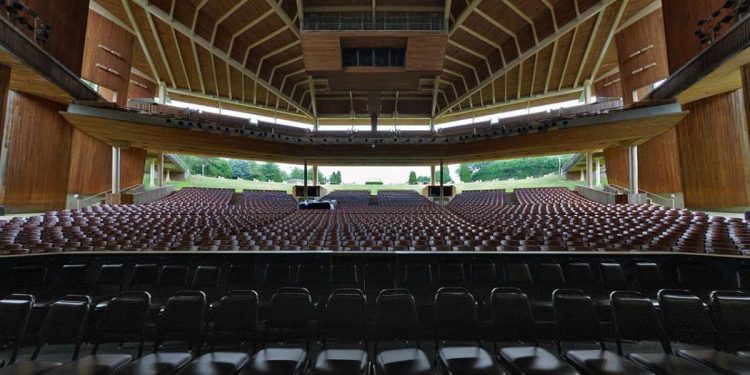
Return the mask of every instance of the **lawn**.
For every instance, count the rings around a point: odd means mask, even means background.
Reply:
[[[167,184],[175,186],[178,190],[185,187],[230,188],[240,192],[245,189],[266,190],[278,190],[291,192],[291,185],[284,183],[239,180],[198,176],[191,176],[185,181],[172,181]],[[524,179],[468,183],[460,183],[456,184],[458,192],[466,190],[477,190],[504,189],[508,191],[520,188],[551,187],[565,187],[571,189],[582,182],[565,180],[557,175],[544,176],[546,177]],[[381,185],[341,184],[343,185],[325,185],[327,191],[344,190],[370,190],[372,194],[376,194],[380,190],[412,190],[421,191],[424,185],[393,184]],[[149,181],[147,174],[144,179],[144,185],[148,187]],[[606,184],[606,179],[601,182]]]

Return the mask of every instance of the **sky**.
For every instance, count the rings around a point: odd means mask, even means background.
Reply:
[[[407,183],[410,171],[415,171],[418,176],[429,176],[430,172],[429,166],[409,166],[387,167],[379,167],[323,166],[319,166],[319,173],[324,174],[328,177],[333,171],[341,171],[343,184],[363,184],[367,181],[380,181],[386,184],[396,184]],[[457,180],[456,168],[460,165],[457,164],[453,165],[444,165],[449,171],[450,176],[455,180]],[[297,167],[301,169],[302,165],[283,164],[279,164],[281,168],[288,172]]]

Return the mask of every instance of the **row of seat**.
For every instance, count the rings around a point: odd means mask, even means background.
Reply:
[[[282,288],[271,298],[270,313],[261,326],[258,321],[258,295],[252,291],[235,291],[210,308],[202,291],[183,292],[168,299],[158,317],[152,354],[143,355],[150,297],[147,292],[126,292],[110,300],[93,322],[95,328],[89,338],[93,344],[91,355],[79,358],[91,304],[89,296],[71,295],[53,303],[39,333],[38,343],[29,361],[15,362],[34,300],[31,295],[12,295],[0,301],[0,335],[15,345],[6,367],[0,368],[0,374],[237,374],[369,374],[373,366],[377,374],[432,374],[434,369],[420,344],[418,315],[414,297],[405,289],[388,289],[380,292],[375,303],[375,337],[367,337],[367,305],[365,293],[357,289],[339,289],[332,292],[325,305],[325,313],[317,330],[323,347],[316,357],[309,358],[313,313],[313,300],[305,288]],[[557,355],[540,346],[532,308],[528,298],[520,289],[499,287],[492,291],[490,301],[492,315],[490,328],[480,326],[477,301],[466,288],[447,287],[439,289],[434,298],[434,325],[435,365],[442,374],[499,374],[500,368],[514,373],[595,374],[740,374],[750,372],[750,296],[741,292],[719,291],[711,293],[710,306],[687,290],[661,290],[658,294],[658,311],[652,301],[636,292],[613,292],[609,299],[614,318],[616,351],[607,350],[593,299],[582,290],[558,288],[552,295]],[[75,344],[71,361],[66,364],[38,359],[45,344]],[[100,344],[108,342],[138,342],[137,354],[99,353]],[[165,341],[181,341],[186,352],[167,352],[162,350]],[[662,346],[660,351],[649,351],[639,343],[653,341]],[[249,351],[247,345],[258,340],[262,335],[263,349]],[[273,342],[301,342],[297,347],[275,347]],[[491,355],[482,344],[483,340],[493,342],[495,356]],[[374,342],[374,362],[369,360],[368,340]],[[405,339],[414,346],[397,345]],[[200,355],[203,346],[208,346],[208,352]]]
[[[510,205],[494,200],[468,200],[445,208],[432,204],[419,204],[424,198],[414,194],[407,194],[413,204],[369,206],[369,192],[338,191],[333,193],[360,203],[346,204],[338,210],[297,210],[292,207],[293,199],[277,193],[246,192],[240,204],[227,204],[235,194],[230,190],[202,189],[184,189],[164,199],[148,205],[105,205],[70,211],[50,212],[45,215],[0,222],[0,253],[11,254],[104,251],[199,251],[288,250],[398,251],[666,251],[730,255],[741,255],[750,252],[750,225],[740,219],[727,219],[684,210],[673,210],[653,205],[605,205],[591,202],[565,188],[519,189],[515,194],[523,204]]]

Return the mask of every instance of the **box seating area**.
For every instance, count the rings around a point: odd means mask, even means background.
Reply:
[[[123,255],[49,254],[35,260],[3,257],[2,291],[6,297],[0,300],[0,327],[15,327],[4,339],[9,342],[0,374],[38,373],[63,374],[207,374],[352,374],[423,374],[444,373],[499,374],[501,369],[514,373],[601,373],[606,366],[611,374],[662,373],[665,368],[676,373],[745,373],[750,370],[750,293],[750,268],[728,259],[664,255],[646,259],[633,256],[620,257],[503,255],[499,253],[440,255],[370,253],[366,257],[341,255],[236,253],[237,258],[209,254],[199,258],[185,253],[134,258]]]
[[[451,208],[456,208],[464,206],[480,207],[483,206],[495,207],[504,205],[505,201],[505,190],[488,190],[486,191],[464,191],[453,199],[449,204]]]
[[[428,206],[433,205],[433,203],[415,191],[381,190],[377,194],[378,201],[378,205],[383,206]]]
[[[323,200],[336,200],[339,206],[366,206],[370,204],[370,198],[371,194],[369,190],[338,190],[329,193],[325,196],[320,199]]]
[[[235,192],[225,189],[185,189],[148,205],[101,205],[0,222],[0,252],[11,255],[81,251],[247,251],[270,250],[397,251],[628,251],[649,252],[658,251],[731,255],[744,255],[750,251],[750,224],[738,218],[709,217],[704,213],[669,209],[653,205],[604,205],[590,201],[564,188],[520,189],[515,192],[519,204],[505,204],[502,191],[486,191],[461,194],[447,207],[441,207],[412,192],[384,192],[378,196],[377,205],[371,205],[370,191],[336,191],[327,196],[340,202],[335,211],[317,211],[297,210],[294,198],[280,192],[243,192],[239,201],[234,200]]]

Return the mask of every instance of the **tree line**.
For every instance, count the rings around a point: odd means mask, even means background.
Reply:
[[[573,155],[562,155],[556,156],[539,157],[494,161],[460,164],[457,173],[461,182],[471,182],[514,179],[524,179],[530,177],[539,177],[558,172],[560,167],[564,165],[571,159]]]
[[[284,182],[292,180],[304,180],[303,168],[296,167],[289,173],[285,172],[277,163],[260,163],[255,161],[236,159],[230,159],[211,157],[205,157],[189,155],[180,155],[190,171],[194,175],[203,175],[211,177],[221,177],[231,179],[239,178],[245,180],[253,180],[279,182]],[[319,171],[318,176],[318,182],[321,184],[341,184],[341,171],[334,171],[329,177]],[[308,181],[312,181],[312,169],[309,167],[307,177]]]

